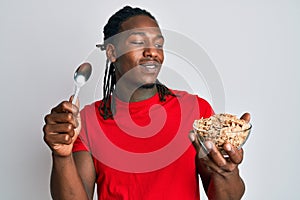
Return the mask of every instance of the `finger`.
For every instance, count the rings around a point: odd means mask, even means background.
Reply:
[[[197,152],[200,150],[200,146],[198,141],[196,137],[196,134],[192,131],[190,131],[189,134],[189,138]]]
[[[224,146],[223,147],[227,154],[228,154],[230,161],[236,164],[240,164],[242,162],[243,158],[243,149],[239,149],[239,150],[235,147],[230,144],[224,144]]]
[[[246,112],[246,113],[243,114],[240,118],[240,119],[244,119],[246,122],[250,122],[251,115],[250,114]]]
[[[62,134],[67,134],[71,137],[75,136],[74,135],[74,128],[72,124],[68,123],[65,123],[61,124],[45,125],[43,128],[43,132],[44,130],[45,135]]]
[[[60,144],[64,144],[68,145],[72,143],[72,137],[70,135],[66,134],[49,134],[44,136],[44,141],[52,148],[56,145]]]
[[[215,157],[211,156],[213,154],[209,154],[208,159],[203,160],[203,162],[208,170],[213,171],[221,175],[223,175],[226,173],[231,172],[236,168],[237,164],[233,163],[229,158],[230,157],[224,157],[221,153],[221,156],[216,159]]]
[[[73,115],[77,115],[79,111],[78,107],[72,104],[72,103],[68,101],[65,101],[61,102],[58,106],[54,107],[51,111],[51,113],[60,113],[69,112],[75,114]]]
[[[46,115],[44,121],[45,119],[46,124],[50,124],[65,123],[70,123],[75,127],[79,126],[78,125],[78,124],[77,120],[76,120],[74,115],[71,113],[53,113]]]
[[[197,154],[197,156],[199,159],[207,157],[208,153],[204,146],[202,145],[201,144],[201,143],[198,138],[195,132],[191,131],[189,134],[189,137],[193,145],[196,150]]]
[[[226,165],[226,161],[224,157],[214,144],[210,141],[207,141],[204,143],[209,152],[209,156],[211,159],[218,167],[222,167]]]
[[[226,165],[219,167],[221,166],[219,166],[214,162],[210,160],[205,160],[204,162],[207,168],[208,169],[213,171],[219,174],[224,175],[229,172],[233,172],[237,167],[237,164],[234,163],[230,161],[227,157],[228,161],[226,161]]]

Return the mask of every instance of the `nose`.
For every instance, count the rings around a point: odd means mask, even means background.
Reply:
[[[158,55],[158,49],[151,47],[146,47],[148,48],[144,48],[144,53],[143,51],[144,57],[157,57]]]

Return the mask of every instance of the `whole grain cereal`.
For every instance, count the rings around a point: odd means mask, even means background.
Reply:
[[[212,116],[208,118],[202,118],[198,120],[195,120],[193,126],[196,133],[199,138],[201,143],[208,140],[212,141],[221,152],[221,153],[225,154],[227,153],[223,150],[223,146],[225,143],[229,143],[238,148],[240,148],[246,140],[250,132],[251,128],[251,124],[242,119],[237,118],[237,116],[230,114],[223,113],[217,114]]]

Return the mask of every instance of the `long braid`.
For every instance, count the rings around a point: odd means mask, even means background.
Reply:
[[[103,83],[103,98],[101,103],[99,109],[101,116],[105,119],[109,118],[113,116],[113,113],[110,106],[111,105],[110,98],[110,97],[114,90],[116,82],[115,72],[115,68],[112,62],[109,66],[109,61],[107,58],[105,72]]]
[[[105,50],[107,44],[115,42],[110,40],[113,36],[119,33],[121,24],[125,21],[131,17],[139,15],[145,15],[151,18],[156,21],[156,20],[148,11],[138,8],[133,8],[129,6],[125,6],[125,7],[118,11],[113,15],[110,18],[104,28],[104,45],[100,45],[101,49]],[[109,60],[107,58],[105,72],[103,83],[103,98],[100,105],[98,109],[99,109],[101,115],[104,119],[113,118],[114,112],[115,114],[114,98],[112,98],[113,93],[115,89],[116,82],[115,67],[113,63],[109,64]],[[166,86],[162,84],[157,80],[156,85],[159,96],[160,101],[166,101],[166,96],[170,95],[175,96]]]
[[[165,84],[160,83],[157,79],[156,84],[157,89],[159,97],[159,98],[161,102],[166,101],[166,96],[176,96],[172,91],[168,89],[169,88],[164,85]]]

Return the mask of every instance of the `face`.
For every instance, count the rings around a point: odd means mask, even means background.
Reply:
[[[117,82],[121,77],[126,80],[126,84],[130,84],[142,86],[143,85],[149,85],[154,84],[156,80],[162,64],[164,59],[163,49],[164,39],[160,30],[157,24],[154,20],[147,16],[141,15],[137,15],[139,16],[132,17],[122,23],[120,32],[123,32],[118,36],[115,48],[115,52],[116,58],[114,64],[116,68],[116,74]]]

